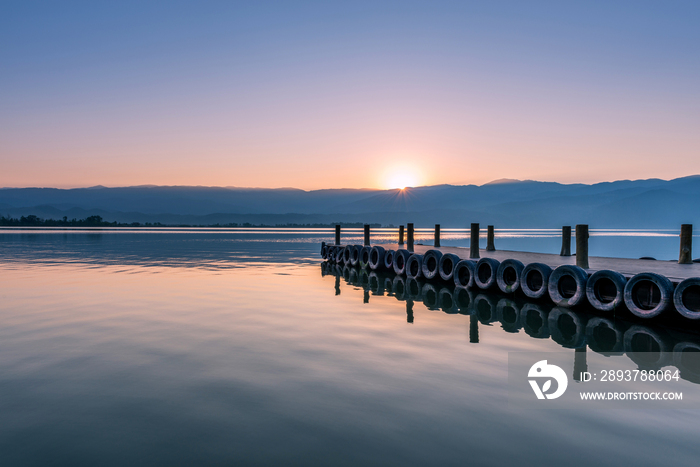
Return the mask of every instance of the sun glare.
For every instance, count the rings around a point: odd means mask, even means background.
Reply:
[[[389,175],[388,179],[387,188],[392,189],[398,189],[402,190],[408,187],[412,187],[417,185],[417,178],[414,174],[404,171],[394,171]]]

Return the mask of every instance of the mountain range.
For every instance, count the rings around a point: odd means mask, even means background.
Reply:
[[[616,181],[593,184],[563,184],[552,182],[500,180],[483,185],[441,185],[389,190],[359,189],[332,189],[308,191],[291,188],[268,189],[227,187],[171,186],[97,187],[68,189],[46,188],[0,188],[0,215],[10,217],[33,215],[43,218],[82,218],[97,214],[109,222],[157,222],[176,225],[204,225],[236,223],[267,224],[356,222],[400,225],[411,221],[418,227],[430,227],[437,222],[446,227],[466,227],[472,222],[495,225],[500,228],[556,228],[562,225],[589,224],[593,228],[678,228],[681,223],[700,224],[700,174],[666,181],[658,179]]]

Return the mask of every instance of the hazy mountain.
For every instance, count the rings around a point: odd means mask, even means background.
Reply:
[[[124,222],[160,222],[166,224],[260,223],[269,224],[300,223],[361,222],[399,225],[408,222],[427,227],[438,222],[446,227],[463,227],[472,222],[508,227],[551,228],[582,223],[601,228],[676,228],[682,223],[700,224],[700,175],[667,181],[658,179],[606,182],[592,185],[510,180],[498,180],[481,186],[471,185],[462,186],[444,185],[410,188],[403,190],[336,189],[305,191],[291,188],[273,189],[258,189],[229,187],[143,186],[114,188],[96,187],[73,189],[37,188],[0,188],[0,215],[16,217],[33,214],[45,218],[82,218],[92,215],[101,215],[105,220]]]

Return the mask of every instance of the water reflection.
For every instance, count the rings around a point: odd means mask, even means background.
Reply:
[[[416,322],[415,304],[420,303],[429,311],[441,311],[447,314],[461,314],[470,316],[468,333],[469,343],[479,344],[479,326],[490,326],[497,323],[505,333],[518,333],[522,331],[533,339],[550,339],[565,349],[572,349],[574,353],[573,375],[576,380],[582,371],[588,371],[586,353],[589,349],[608,358],[625,356],[634,362],[640,370],[658,370],[669,365],[678,368],[681,378],[694,383],[700,383],[700,335],[656,324],[601,317],[588,312],[555,306],[549,303],[529,301],[524,298],[505,296],[494,292],[476,291],[446,283],[425,282],[420,279],[407,278],[383,272],[372,272],[347,266],[341,267],[325,261],[321,266],[322,276],[335,276],[337,294],[341,277],[346,283],[363,291],[363,302],[368,303],[371,295],[393,297],[406,303],[407,323]]]

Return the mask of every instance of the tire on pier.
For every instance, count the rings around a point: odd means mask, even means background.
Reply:
[[[683,316],[689,319],[695,320],[700,319],[700,278],[695,277],[683,280],[676,288],[673,294],[673,300],[676,310]]]
[[[474,299],[473,304],[474,312],[479,322],[483,324],[489,324],[498,321],[497,307],[495,301],[491,295],[480,293]]]
[[[566,308],[560,307],[555,307],[550,313],[548,319],[548,326],[553,340],[560,345],[566,348],[576,349],[581,347],[585,344],[586,330],[586,323],[584,317]]]
[[[467,315],[471,314],[473,310],[473,300],[474,302],[473,292],[465,287],[461,286],[456,286],[453,292],[453,301],[459,310],[460,313]]]
[[[652,329],[646,326],[640,325],[633,325],[624,333],[624,348],[628,357],[638,365],[641,370],[657,370],[669,364],[672,359],[672,344],[669,343],[669,338],[660,330]]]
[[[344,248],[343,253],[343,260],[345,264],[350,264],[350,260],[352,255],[353,246],[352,245],[348,245]]]
[[[615,271],[607,270],[601,270],[592,274],[587,282],[586,289],[586,296],[589,302],[595,309],[606,312],[615,310],[624,303],[624,290],[627,279],[621,274]]]
[[[524,331],[531,337],[541,339],[546,339],[550,337],[550,334],[548,324],[548,313],[541,304],[529,302],[523,305],[520,311],[521,315],[521,321]]]
[[[394,264],[395,251],[393,250],[386,250],[384,254],[383,263],[385,269],[389,270],[393,270]]]
[[[344,257],[346,249],[346,247],[338,247],[336,251],[335,258],[335,260],[338,265],[343,264],[344,264]]]
[[[663,312],[671,305],[673,298],[673,285],[670,280],[665,277],[655,273],[641,273],[632,277],[626,284],[624,290],[624,302],[628,309],[635,315],[642,318],[651,318],[657,316]]]
[[[453,272],[453,279],[456,286],[461,287],[470,288],[474,286],[474,281],[476,269],[476,262],[471,260],[461,260],[455,264]]]
[[[392,292],[397,300],[401,301],[406,299],[406,286],[405,279],[399,275],[396,275],[393,280]]]
[[[497,284],[497,278],[496,280],[497,273],[500,263],[496,260],[492,258],[481,258],[476,265],[474,279],[475,284],[481,289],[485,290],[494,288]]]
[[[499,264],[496,274],[496,281],[500,290],[505,293],[514,293],[520,288],[520,281],[524,267],[523,263],[515,259],[507,259]]]
[[[618,328],[611,320],[600,317],[595,317],[590,319],[586,326],[586,340],[588,345],[594,352],[599,353],[605,356],[620,355],[624,354],[624,334],[623,330]]]
[[[419,254],[412,254],[406,262],[406,266],[405,268],[407,278],[417,278],[422,277],[422,270],[423,256]]]
[[[330,262],[334,262],[334,258],[335,246],[328,246],[327,249],[327,254],[326,259]]]
[[[322,242],[321,250],[320,253],[322,258],[325,259],[327,258],[327,253],[328,247],[325,242]]]
[[[423,256],[421,270],[423,278],[424,277],[428,280],[432,280],[436,278],[436,277],[440,277],[439,272],[440,270],[439,265],[443,254],[438,250],[431,249],[426,252]]]
[[[697,384],[700,383],[700,345],[694,342],[684,341],[676,344],[673,349],[673,365],[679,369],[681,378],[685,380],[693,382]]]
[[[421,291],[421,295],[424,305],[430,310],[439,310],[438,292],[434,285],[430,283],[425,283],[422,287]]]
[[[503,330],[510,333],[516,333],[522,328],[520,317],[520,308],[513,299],[504,297],[499,300],[497,304],[497,314],[499,317]]]
[[[394,259],[394,266],[393,264],[394,272],[398,275],[405,275],[406,271],[406,265],[407,261],[411,254],[407,250],[403,249],[400,249],[395,252]]]
[[[447,253],[449,254],[443,254],[439,262],[438,268],[440,277],[445,281],[449,282],[453,280],[453,274],[456,266],[460,260],[458,256],[453,254]]]
[[[369,259],[369,265],[370,269],[375,270],[383,268],[384,264],[384,259],[385,251],[383,247],[379,246],[375,246],[371,248]]]
[[[562,307],[572,307],[584,303],[586,295],[586,285],[588,277],[586,271],[579,267],[574,265],[561,265],[554,270],[549,278],[548,288],[549,296],[556,305]],[[550,325],[550,332],[554,332]]]
[[[364,246],[358,245],[352,245],[351,249],[350,264],[354,267],[358,266],[360,258],[361,251],[363,247]]]
[[[548,286],[552,270],[549,266],[543,263],[531,263],[525,266],[520,275],[520,288],[526,296],[532,299],[539,299],[548,295]]]
[[[438,292],[438,303],[441,309],[446,313],[451,314],[455,314],[459,312],[459,309],[454,300],[453,293],[449,288],[445,287],[441,287]]]
[[[370,257],[371,247],[367,246],[362,247],[362,248],[360,252],[359,261],[359,266],[364,269],[365,268],[369,267],[369,261]]]

